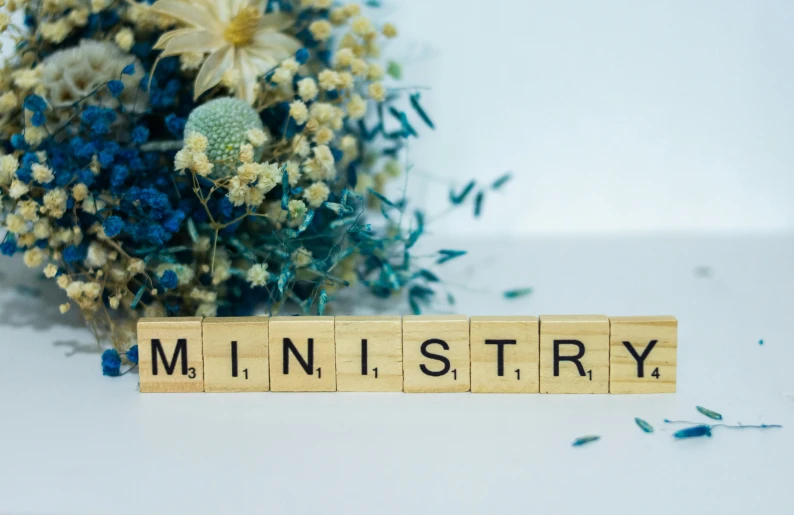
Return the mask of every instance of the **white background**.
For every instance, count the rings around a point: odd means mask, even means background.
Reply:
[[[471,177],[488,181],[510,169],[517,176],[509,191],[488,201],[482,219],[473,224],[466,215],[448,218],[442,230],[470,234],[607,233],[648,231],[776,231],[794,228],[794,93],[794,30],[794,2],[770,0],[689,1],[581,0],[501,0],[481,1],[403,0],[386,4],[385,15],[397,21],[402,37],[392,50],[406,61],[405,83],[431,88],[422,97],[439,128],[435,134],[422,127],[420,140],[412,146],[412,160],[420,173],[451,180],[460,187]],[[427,192],[427,204],[437,203],[444,190]],[[415,177],[414,184],[424,189],[427,184]]]
[[[15,284],[32,284],[31,272],[7,271],[0,293],[0,513],[79,515],[266,514],[484,515],[509,513],[554,515],[791,514],[791,487],[794,476],[794,376],[793,276],[784,272],[794,259],[792,238],[545,238],[523,242],[437,241],[440,245],[466,245],[473,251],[469,258],[449,264],[446,277],[458,295],[458,311],[472,315],[545,313],[674,314],[679,318],[678,393],[667,395],[554,395],[306,393],[203,394],[139,394],[136,374],[114,379],[101,376],[97,347],[75,317],[58,316],[56,299],[34,299],[14,293]],[[664,418],[709,422],[694,410],[698,404],[721,412],[728,423],[782,423],[785,428],[762,431],[715,428],[713,438],[676,442]],[[514,287],[519,280],[532,281],[536,294],[510,302],[491,291]],[[598,434],[603,439],[578,449],[569,445],[576,437]],[[359,297],[343,313],[366,313],[373,307]],[[639,416],[656,426],[655,434],[643,434],[633,421]],[[711,277],[696,277],[693,267],[710,264]],[[382,309],[394,315],[405,305],[396,303]]]

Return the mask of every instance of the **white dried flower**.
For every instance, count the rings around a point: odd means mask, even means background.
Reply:
[[[37,182],[41,184],[45,184],[50,182],[54,179],[54,175],[52,170],[47,166],[40,164],[36,163],[31,166],[32,174],[33,179]]]
[[[260,264],[256,264],[250,267],[247,273],[247,280],[252,286],[257,287],[261,287],[266,285],[270,275],[266,268],[268,268],[267,263],[262,263]]]
[[[304,198],[308,201],[309,205],[315,208],[320,207],[327,199],[330,193],[330,190],[326,184],[322,182],[317,182],[306,188],[303,194]]]
[[[304,125],[308,119],[308,109],[304,102],[297,100],[290,104],[290,108],[289,113],[291,117],[295,120],[298,125]]]
[[[319,92],[317,84],[313,78],[304,78],[298,82],[298,94],[304,101],[308,101],[313,100],[317,97]]]
[[[83,39],[79,45],[55,52],[46,58],[41,65],[42,72],[41,81],[48,92],[47,99],[55,107],[70,107],[76,102],[84,98],[84,104],[114,108],[121,104],[128,113],[141,114],[148,108],[148,93],[139,87],[145,73],[142,63],[137,57],[124,53],[114,43]],[[121,80],[125,87],[118,99],[112,97],[106,88],[99,87],[112,80]],[[122,70],[130,64],[134,65],[134,71],[132,75],[122,74]]]
[[[256,148],[264,146],[267,142],[269,138],[266,132],[260,129],[255,128],[249,130],[246,134],[248,141]]]

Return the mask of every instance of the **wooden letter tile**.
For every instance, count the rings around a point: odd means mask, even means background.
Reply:
[[[672,393],[676,391],[677,335],[677,320],[671,316],[654,316],[652,317],[610,317],[611,330],[610,335],[610,393]]]
[[[540,316],[540,393],[609,393],[609,319],[605,316],[595,315],[593,316]]]
[[[235,317],[233,318],[206,318],[203,323],[204,385],[206,392],[263,392],[269,390],[268,339],[268,317]]]
[[[274,317],[270,319],[269,332],[270,348],[270,386],[272,391],[336,391],[334,317],[294,316],[296,317]]]
[[[392,317],[383,316],[379,317],[335,317],[337,384],[337,391],[401,392],[403,388],[402,339],[402,319],[397,316]]]
[[[470,317],[471,370],[471,391],[477,393],[537,393],[539,389],[539,325],[537,317],[525,316],[494,316],[492,317]]]
[[[204,381],[202,346],[202,318],[198,317],[188,318],[151,318],[141,319],[137,325],[137,332],[139,355],[139,370],[140,392],[202,392],[204,388]]]
[[[469,326],[467,316],[403,316],[403,340],[404,392],[465,392],[470,390]]]

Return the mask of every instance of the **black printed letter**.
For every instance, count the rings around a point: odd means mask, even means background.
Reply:
[[[232,366],[231,371],[232,377],[238,377],[238,369],[237,346],[237,341],[231,341],[231,358]]]
[[[152,366],[152,375],[158,375],[158,356],[162,361],[168,375],[173,375],[176,368],[177,360],[181,354],[181,371],[182,375],[188,375],[187,339],[178,339],[170,364],[165,356],[165,352],[159,339],[151,339]]]
[[[308,375],[313,375],[313,338],[308,338],[308,358],[306,361],[299,352],[293,343],[289,338],[283,338],[283,375],[289,375],[289,353],[291,351],[301,366]]]
[[[445,356],[431,353],[427,349],[428,345],[437,344],[441,345],[444,350],[449,350],[449,346],[445,341],[437,339],[431,339],[424,342],[421,347],[421,351],[422,355],[428,358],[440,361],[445,365],[440,371],[431,371],[423,364],[420,365],[420,369],[424,374],[435,377],[439,377],[448,373],[451,367],[450,361]]]
[[[575,363],[580,376],[586,376],[585,371],[583,366],[579,360],[585,355],[585,348],[583,343],[577,340],[554,340],[554,353],[553,374],[555,377],[559,376],[559,365],[561,361],[570,361]],[[560,345],[575,345],[578,349],[578,353],[574,356],[560,356]]]
[[[485,340],[485,344],[492,344],[497,345],[497,372],[499,377],[504,376],[504,345],[512,344],[516,344],[516,340]]]
[[[630,342],[626,341],[623,342],[624,345],[637,362],[637,378],[644,378],[644,362],[656,344],[658,340],[652,340],[644,350],[642,355],[638,355],[638,354]]]
[[[367,339],[361,339],[361,375],[368,375],[368,352],[367,354],[368,348]]]

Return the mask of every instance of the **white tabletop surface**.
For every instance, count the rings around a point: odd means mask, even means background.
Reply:
[[[472,255],[442,270],[458,296],[457,312],[468,314],[672,314],[680,318],[677,395],[610,396],[431,394],[138,394],[136,374],[115,378],[102,377],[96,345],[74,316],[57,316],[58,293],[45,288],[41,298],[20,293],[14,286],[33,282],[31,273],[5,259],[0,294],[0,513],[60,514],[273,513],[527,513],[550,514],[791,513],[794,472],[794,373],[794,325],[792,321],[794,237],[708,237],[531,239],[510,244],[484,241],[456,242]],[[716,428],[712,438],[676,442],[662,418],[707,421],[694,410],[699,404],[721,412],[729,423],[783,423],[784,429],[760,431]],[[533,286],[532,296],[508,302],[498,292],[518,286]],[[602,440],[577,449],[569,445],[574,438],[590,434],[602,435]],[[638,415],[656,426],[655,434],[643,434],[632,421]]]

